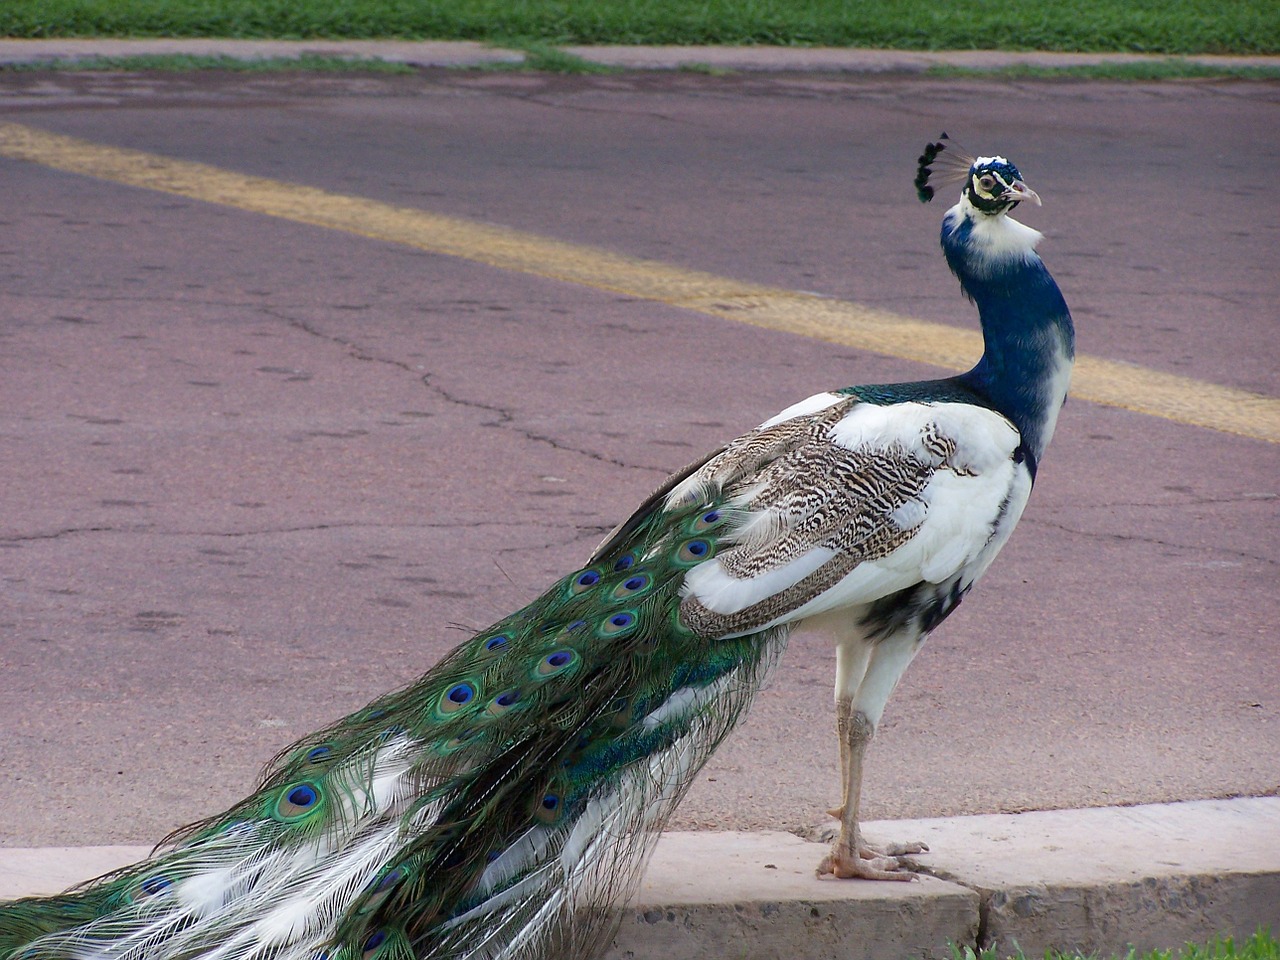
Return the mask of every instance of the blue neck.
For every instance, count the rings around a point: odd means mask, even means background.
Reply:
[[[1018,245],[1016,236],[997,254],[975,232],[976,211],[962,212],[959,207],[949,212],[943,223],[941,242],[948,264],[979,311],[985,346],[984,354],[972,369],[957,379],[991,401],[992,406],[1012,421],[1022,436],[1024,445],[1038,462],[1049,440],[1065,393],[1067,376],[1074,356],[1074,332],[1071,318],[1061,292],[1038,256],[1031,249],[1030,241]],[[1027,230],[1018,224],[1009,224],[1010,233]]]

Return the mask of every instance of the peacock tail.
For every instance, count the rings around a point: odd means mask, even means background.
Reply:
[[[633,891],[656,836],[704,762],[740,716],[785,645],[788,627],[775,627],[726,640],[698,634],[681,620],[681,589],[688,571],[714,557],[733,530],[734,507],[722,496],[672,506],[664,495],[684,472],[656,494],[597,550],[586,567],[563,578],[534,602],[462,643],[420,679],[290,746],[269,764],[256,791],[227,811],[172,834],[148,859],[55,897],[0,904],[0,960],[71,958],[258,960],[374,960],[589,956],[611,935],[618,906]]]

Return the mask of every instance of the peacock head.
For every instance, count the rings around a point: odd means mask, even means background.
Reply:
[[[975,158],[969,169],[964,195],[979,212],[992,217],[1006,213],[1025,200],[1041,205],[1040,197],[1024,183],[1016,166],[1001,156]]]
[[[1024,183],[1016,166],[1002,156],[963,158],[948,150],[948,135],[943,133],[939,141],[928,144],[918,161],[915,185],[919,199],[923,202],[930,202],[936,190],[928,182],[933,172],[932,167],[939,160],[965,182],[962,197],[978,214],[997,217],[1007,213],[1023,201],[1041,202],[1037,194]]]

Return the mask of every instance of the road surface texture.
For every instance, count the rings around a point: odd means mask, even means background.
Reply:
[[[939,367],[682,308],[624,285],[570,283],[397,243],[0,156],[0,435],[0,846],[144,843],[239,799],[265,761],[295,738],[414,678],[457,642],[525,602],[580,561],[668,473],[807,394],[848,384],[939,376]],[[969,331],[977,324],[937,250],[937,225],[956,188],[924,208],[910,187],[919,148],[944,128],[971,151],[1007,153],[1046,203],[1017,215],[1047,235],[1041,249],[1075,313],[1080,353],[1135,365],[1134,396],[1150,370],[1273,397],[1279,395],[1280,220],[1274,181],[1280,85],[1242,82],[1123,84],[839,76],[646,74],[576,77],[436,70],[412,76],[0,74],[0,122],[472,221],[776,289],[807,291]],[[928,643],[891,702],[869,758],[864,811],[869,818],[929,817],[1269,794],[1280,789],[1277,446],[1269,441],[1078,400],[1068,404],[1021,527],[978,589]],[[705,769],[676,817],[675,828],[816,831],[839,793],[829,640],[800,634],[753,711]]]

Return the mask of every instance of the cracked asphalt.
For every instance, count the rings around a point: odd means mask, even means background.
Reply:
[[[417,676],[455,643],[529,599],[578,562],[664,475],[799,398],[828,387],[938,375],[935,368],[346,234],[0,159],[5,199],[0,222],[0,845],[29,846],[146,842],[240,798],[266,760],[296,737]],[[1275,327],[1280,248],[1271,171],[1280,141],[1280,85],[1242,82],[1123,84],[807,76],[619,75],[593,78],[431,71],[415,76],[0,74],[3,118],[59,133],[511,227],[779,287],[820,292],[936,322],[974,325],[935,245],[942,205],[918,206],[909,187],[918,148],[944,128],[977,151],[1008,153],[1046,201],[1022,219],[1048,234],[1042,250],[1075,312],[1082,351],[1274,396],[1280,393]],[[868,765],[865,815],[881,819],[1268,794],[1280,790],[1280,632],[1277,628],[1277,447],[1116,408],[1069,403],[1021,528],[979,588],[930,641],[891,702]],[[676,827],[813,830],[838,795],[829,642],[801,635],[751,714],[702,773],[676,820]]]

